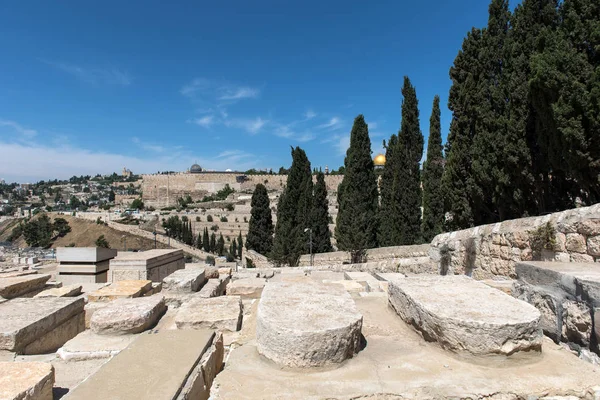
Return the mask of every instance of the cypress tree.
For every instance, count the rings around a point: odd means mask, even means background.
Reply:
[[[203,244],[203,248],[205,252],[210,252],[210,239],[209,237],[208,228],[205,227],[204,230],[202,242]]]
[[[237,253],[238,255],[237,248],[237,241],[234,239],[231,244],[230,247],[230,254],[235,258],[237,258]]]
[[[292,148],[292,163],[289,172],[286,186],[278,202],[277,215],[277,223],[275,229],[275,236],[273,244],[272,259],[278,265],[286,264],[292,266],[296,265],[301,254],[308,253],[308,235],[303,231],[310,226],[310,217],[312,205],[312,180],[310,163],[304,151],[300,147]]]
[[[271,251],[273,244],[273,225],[269,199],[266,187],[261,184],[257,184],[251,199],[251,215],[249,223],[248,233],[246,239],[246,248],[257,252],[264,255],[268,255]],[[241,240],[241,231],[240,236],[239,240]]]
[[[424,140],[420,128],[418,104],[416,92],[408,77],[405,77],[402,92],[404,98],[402,104],[402,118],[401,127],[398,137],[398,146],[397,151],[400,155],[400,163],[398,173],[398,190],[396,190],[399,224],[398,245],[409,245],[421,242],[421,211],[422,199],[420,169],[420,162],[422,158]]]
[[[225,247],[225,242],[222,234],[221,233],[217,242],[217,246],[216,251],[219,256],[223,256],[224,255]]]
[[[203,239],[202,234],[203,233],[199,232],[197,237],[196,240],[196,248],[197,248],[201,250],[203,246]]]
[[[377,219],[378,197],[377,180],[374,170],[374,165],[371,156],[371,144],[368,132],[368,127],[362,114],[355,118],[350,137],[350,146],[347,151],[344,163],[345,174],[338,190],[338,196],[339,208],[335,233],[339,249],[351,252],[353,262],[360,262],[364,257],[364,250],[375,247],[377,243]]]
[[[242,259],[243,247],[243,240],[242,235],[240,230],[238,238],[238,258]]]
[[[401,190],[398,186],[398,176],[400,160],[400,153],[398,150],[398,137],[394,133],[390,138],[386,146],[386,162],[381,175],[380,190],[380,206],[378,214],[379,221],[377,234],[378,244],[380,247],[393,246],[399,244],[399,232],[400,224],[397,200],[399,190]]]
[[[215,253],[217,249],[217,245],[216,236],[214,232],[212,232],[210,238],[210,252]]]
[[[329,228],[329,216],[328,209],[327,190],[324,178],[324,174],[322,172],[318,172],[314,190],[312,216],[312,237],[313,243],[312,247],[313,253],[322,253],[334,251],[331,243],[331,234]]]
[[[442,145],[440,115],[440,98],[436,95],[434,98],[432,112],[430,120],[430,130],[427,149],[427,157],[424,163],[423,174],[423,209],[422,236],[425,242],[429,242],[438,234],[442,232],[444,219],[443,198],[442,187],[441,189],[444,161],[442,151]]]

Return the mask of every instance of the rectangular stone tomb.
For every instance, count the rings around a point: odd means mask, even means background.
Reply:
[[[5,400],[53,400],[53,387],[55,379],[54,367],[50,363],[36,362],[0,362],[0,399]]]
[[[183,250],[171,249],[156,249],[140,252],[120,252],[116,258],[110,260],[109,281],[113,282],[124,280],[150,280],[154,282],[161,282],[163,279],[177,270],[184,268],[185,264],[183,254]]]
[[[206,281],[205,275],[205,271],[203,268],[187,269],[181,269],[174,272],[163,279],[163,290],[167,291],[182,292],[195,292],[199,291]]]
[[[68,394],[67,399],[78,400],[106,399],[117,400],[144,399],[163,400],[208,399],[211,382],[221,367],[223,358],[223,348],[222,337],[218,343],[214,332],[207,330],[166,330],[147,334],[143,334],[126,348],[101,367],[98,371],[80,384]]]
[[[193,329],[204,328],[235,332],[241,328],[242,320],[242,304],[240,296],[222,296],[210,298],[196,298],[183,304],[179,310],[175,318],[175,322],[178,329]]]
[[[525,302],[516,299],[504,293],[465,276],[421,276],[394,279],[389,281],[389,303],[404,321],[419,331],[427,341],[437,341],[445,349],[458,352],[464,351],[476,355],[498,354],[508,355],[521,351],[541,351],[542,333],[540,326],[540,313],[536,308]]]
[[[93,302],[106,302],[121,298],[132,298],[139,297],[152,290],[152,281],[146,280],[133,280],[129,281],[122,281],[114,282],[107,286],[105,286],[93,292],[88,294],[88,301]]]
[[[57,269],[58,274],[57,279],[66,284],[89,283],[103,283],[107,282],[108,271],[109,267],[109,260],[113,258],[117,255],[117,250],[94,247],[75,247],[71,248],[57,248],[57,259],[59,262]]]
[[[134,298],[123,298],[112,301],[105,307],[95,311],[91,317],[90,322],[90,329],[97,334],[116,335],[138,333],[142,332],[155,325],[165,312],[166,308],[164,297],[159,294],[151,296]]]
[[[231,295],[240,296],[243,298],[254,298],[252,299],[260,298],[263,290],[266,284],[266,279],[258,278],[245,278],[230,282],[226,288],[227,295]]]
[[[63,286],[55,288],[48,289],[41,292],[35,296],[35,298],[46,297],[74,297],[80,295],[82,291],[82,285],[69,285],[67,286]]]
[[[38,292],[44,289],[45,284],[49,280],[51,276],[46,274],[36,274],[32,275],[28,275],[4,278],[0,278],[0,297],[7,299],[11,299],[32,293]]]
[[[70,263],[95,263],[111,259],[117,256],[117,250],[98,247],[57,247],[56,258],[61,263],[67,262]]]
[[[64,344],[57,352],[58,356],[65,361],[81,361],[93,359],[102,359],[111,358],[123,350],[139,337],[139,335],[100,335],[95,333],[90,330],[86,330]]]
[[[0,350],[6,350],[22,354],[41,354],[54,351],[85,329],[84,302],[83,298],[66,298],[46,297],[48,298],[16,299],[0,304]]]

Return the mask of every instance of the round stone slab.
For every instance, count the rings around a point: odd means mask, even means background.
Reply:
[[[359,349],[361,338],[362,316],[358,311],[352,298],[340,285],[326,285],[315,282],[269,282],[264,288],[257,312],[257,348],[259,353],[280,365],[290,367],[316,367],[339,363],[353,356]]]
[[[528,303],[518,300],[498,290],[465,276],[446,276],[422,275],[389,280],[389,302],[401,318],[420,332],[427,341],[436,341],[444,348],[455,352],[463,351],[476,355],[496,354],[509,355],[519,351],[541,351],[542,333],[540,326],[540,312]]]

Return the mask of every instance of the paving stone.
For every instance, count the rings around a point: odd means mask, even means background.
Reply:
[[[0,278],[0,296],[6,299],[10,299],[22,296],[28,293],[43,289],[45,284],[49,280],[51,276],[46,274],[35,274],[33,275],[29,275],[5,278]]]
[[[0,362],[0,399],[5,400],[53,400],[54,370],[52,364],[41,362]]]
[[[179,310],[175,318],[175,322],[178,329],[187,329],[191,328],[195,329],[202,328],[213,329],[221,331],[237,331],[241,328],[242,318],[242,302],[240,296],[221,296],[206,299],[202,298],[196,298],[183,304]]]
[[[226,291],[227,295],[241,296],[244,298],[260,298],[263,290],[266,284],[266,279],[260,278],[246,278],[242,279],[236,280],[227,284]]]
[[[114,282],[107,286],[105,286],[93,292],[88,294],[88,301],[92,302],[109,301],[121,298],[133,298],[142,296],[145,293],[152,290],[152,281],[148,280],[125,280]]]
[[[35,298],[46,297],[74,297],[80,295],[82,290],[82,285],[69,285],[67,286],[62,286],[58,288],[54,288],[46,290],[34,296]]]
[[[258,352],[280,365],[291,367],[316,367],[339,363],[353,356],[359,349],[363,316],[358,312],[351,296],[339,285],[326,285],[315,282],[296,283],[290,282],[273,282],[266,286],[258,306],[256,333]]]
[[[155,295],[153,296],[138,298],[125,298],[114,300],[105,307],[98,310],[92,315],[90,322],[90,328],[94,333],[112,335],[139,333],[152,327],[164,313],[166,309],[163,295]]]
[[[495,354],[509,355],[519,351],[541,351],[542,333],[540,326],[540,312],[530,304],[516,299],[484,284],[462,275],[446,276],[421,275],[389,281],[389,303],[406,323],[417,329],[426,340],[438,342],[443,348],[453,351],[463,351],[477,355]]]
[[[58,356],[63,360],[68,361],[82,361],[94,359],[102,359],[111,358],[123,350],[139,337],[139,335],[102,335],[94,333],[90,330],[86,330],[65,343],[57,352]]]
[[[167,291],[182,292],[197,292],[206,281],[205,274],[205,270],[202,268],[196,268],[183,269],[178,270],[163,279],[163,290]]]
[[[0,350],[7,350],[19,353],[30,354],[38,354],[50,351],[54,351],[85,328],[84,323],[84,300],[80,298],[50,298],[24,299],[14,299],[0,305]]]

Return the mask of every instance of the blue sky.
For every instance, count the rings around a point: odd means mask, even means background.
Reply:
[[[410,77],[418,93],[422,131],[427,137],[433,95],[441,95],[443,136],[447,136],[450,114],[446,106],[450,81],[447,73],[469,28],[486,25],[488,0],[462,0],[454,3],[443,0],[357,2],[353,1],[232,1],[210,2],[186,1],[74,1],[6,2],[0,3],[0,146],[0,178],[25,182],[83,174],[110,173],[125,166],[137,173],[151,173],[160,170],[186,170],[194,161],[209,169],[277,168],[291,164],[290,146],[302,146],[314,166],[336,168],[342,165],[354,116],[364,114],[370,130],[373,154],[382,151],[382,141],[398,131],[400,124],[401,87],[404,74]]]

